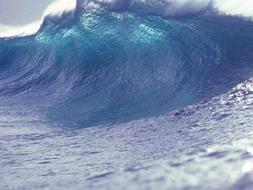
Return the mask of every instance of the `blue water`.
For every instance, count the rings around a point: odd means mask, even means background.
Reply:
[[[0,38],[0,168],[0,189],[159,189],[253,189],[253,152],[252,129],[253,83],[251,78],[253,71],[253,22],[242,17],[221,15],[208,8],[197,13],[172,17],[163,17],[149,7],[130,6],[125,10],[126,4],[117,5],[117,10],[112,7],[82,9],[78,7],[72,15],[66,14],[59,18],[47,17],[37,34],[22,37]]]

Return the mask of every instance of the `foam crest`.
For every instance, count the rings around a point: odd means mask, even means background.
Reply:
[[[130,10],[134,7],[145,7],[148,9],[145,11],[154,13],[158,15],[171,17],[182,16],[189,14],[193,14],[198,13],[211,7],[215,8],[217,10],[222,14],[238,16],[253,17],[253,0],[77,0],[79,6],[83,6],[86,8],[108,8],[112,10]]]
[[[24,26],[14,26],[14,27],[3,25],[0,26],[0,38],[20,37],[27,36],[34,34],[39,30],[41,25],[41,21],[37,21]]]
[[[253,17],[253,1],[251,0],[164,0],[167,4],[167,15],[170,16],[177,16],[194,13],[197,13],[208,8],[212,6],[214,8],[219,11],[220,14],[223,14],[237,16],[249,17]]]
[[[63,14],[71,12],[75,12],[74,11],[76,7],[76,0],[59,0],[50,5],[49,6],[46,10],[43,15],[43,18],[50,16],[53,17],[61,17]]]
[[[253,1],[251,0],[214,0],[214,6],[222,13],[230,15],[240,16],[249,17],[253,17]]]
[[[30,35],[37,33],[41,27],[44,22],[48,19],[52,19],[56,21],[61,19],[63,15],[67,13],[74,14],[75,10],[92,9],[99,9],[103,8],[107,9],[111,11],[130,11],[137,12],[141,11],[142,13],[153,14],[168,17],[172,17],[185,16],[189,14],[195,14],[203,12],[211,7],[216,9],[221,14],[237,16],[249,17],[253,17],[253,0],[57,0],[49,6],[44,13],[40,20],[27,25],[18,27],[0,26],[0,38],[9,37],[18,37]]]

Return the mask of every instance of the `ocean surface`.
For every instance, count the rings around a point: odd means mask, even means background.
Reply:
[[[249,10],[251,5],[242,0],[240,8],[234,9],[235,4],[231,2],[196,0],[173,1],[133,0],[74,0],[65,2],[64,6],[59,4],[50,7],[45,13],[38,26],[34,27],[0,29],[0,184],[0,190],[71,190],[154,190],[199,190],[253,190],[253,22]]]

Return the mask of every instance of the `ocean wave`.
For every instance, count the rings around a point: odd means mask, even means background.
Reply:
[[[94,8],[103,7],[108,8],[114,10],[131,10],[135,8],[136,11],[140,11],[136,9],[136,7],[142,9],[141,11],[145,11],[149,12],[150,11],[157,15],[164,16],[172,17],[185,15],[202,12],[210,9],[214,9],[218,11],[218,12],[222,14],[235,15],[249,17],[253,16],[253,2],[249,0],[232,0],[234,1],[226,0],[77,0],[77,5],[84,7],[96,7]]]
[[[237,83],[247,79],[250,74],[253,58],[252,33],[253,27],[252,22],[241,18],[223,15],[195,14],[190,17],[166,18],[149,14],[138,14],[134,11],[113,11],[102,8],[87,8],[78,10],[62,16],[66,19],[58,21],[55,17],[51,16],[44,20],[42,28],[34,35],[21,38],[4,38],[0,40],[0,95],[6,97],[20,96],[27,99],[30,104],[48,104],[47,114],[51,119],[63,122],[62,118],[66,118],[66,122],[88,125],[103,122],[117,122],[160,113],[180,107],[210,97],[214,96],[227,90]],[[78,7],[84,4],[77,3]]]
[[[76,1],[72,8],[67,9],[50,8],[32,33],[28,26],[27,32],[18,36],[7,27],[2,28],[10,36],[0,38],[0,150],[1,154],[0,189],[111,189],[243,189],[253,187],[253,145],[252,141],[253,77],[253,21],[247,17],[252,13],[245,11],[251,9],[249,0],[239,6],[233,1],[204,1],[146,1],[142,0],[116,1],[86,1]]]
[[[20,37],[25,36],[32,35],[38,32],[44,24],[46,20],[52,20],[60,22],[65,19],[67,14],[69,18],[73,18],[76,12],[78,12],[89,9],[105,9],[113,11],[127,11],[134,12],[137,14],[151,14],[160,16],[165,17],[180,17],[192,14],[206,13],[208,11],[215,11],[216,14],[223,14],[237,16],[241,16],[249,18],[253,16],[253,2],[249,0],[235,0],[233,1],[225,0],[161,0],[58,0],[51,4],[46,10],[40,20],[29,24],[24,26],[14,27],[8,27],[8,30],[3,30],[3,27],[0,28],[0,38],[13,37]]]

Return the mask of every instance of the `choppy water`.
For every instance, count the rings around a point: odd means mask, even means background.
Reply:
[[[59,189],[88,190],[106,189],[111,190],[186,189],[237,190],[253,188],[253,111],[253,34],[253,22],[243,14],[235,14],[235,10],[225,13],[209,1],[184,2],[184,3],[161,1],[93,1],[77,0],[75,8],[56,16],[49,15],[45,17],[39,31],[29,36],[16,36],[0,38],[0,189],[7,190]]]
[[[253,138],[252,122],[253,114],[252,110],[253,102],[253,81],[249,80],[234,88],[231,92],[208,101],[166,114],[154,117],[108,126],[100,126],[82,129],[72,129],[48,126],[47,122],[33,110],[29,111],[25,108],[1,106],[1,123],[0,146],[1,156],[0,185],[1,189],[158,189],[251,189],[253,185],[252,177],[253,165]]]

